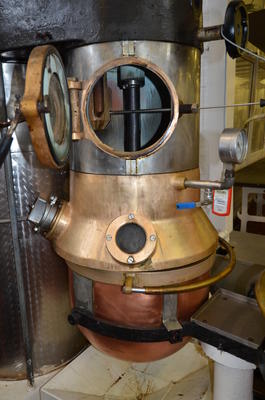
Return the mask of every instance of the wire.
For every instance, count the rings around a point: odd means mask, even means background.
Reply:
[[[225,36],[223,32],[223,26],[221,29],[221,35],[225,41],[226,41],[237,48],[246,53],[253,56],[262,61],[265,62],[265,57],[260,56],[253,52],[248,49],[242,47],[232,41]]]
[[[232,41],[225,36],[223,32],[223,25],[221,28],[221,35],[225,41],[226,41],[237,48],[246,53],[257,58],[258,59],[264,62],[265,62],[265,58],[253,52],[248,49],[242,47]],[[265,118],[265,114],[257,114],[259,115],[255,115],[247,119],[244,124],[244,127],[250,123],[251,122],[256,120],[260,120]],[[256,103],[249,103],[249,105],[254,105],[259,103],[254,102]],[[248,105],[246,104],[241,104],[244,105]]]
[[[255,102],[242,103],[226,105],[214,106],[206,106],[200,107],[197,109],[202,110],[216,109],[221,108],[238,107],[249,106],[256,105],[260,105],[260,101]]]
[[[245,128],[247,124],[248,125],[251,122],[257,120],[261,120],[265,118],[265,114],[258,114],[256,115],[255,115],[247,119],[244,124],[244,126]]]

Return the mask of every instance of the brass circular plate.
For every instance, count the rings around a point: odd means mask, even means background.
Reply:
[[[146,60],[136,57],[124,57],[116,59],[104,65],[87,81],[83,83],[83,90],[81,104],[81,113],[82,121],[86,138],[88,138],[99,148],[103,151],[113,156],[128,159],[137,159],[135,158],[146,156],[155,152],[163,145],[167,142],[173,133],[177,124],[179,113],[179,100],[174,85],[164,72],[156,65]],[[156,74],[165,84],[170,94],[172,103],[172,115],[170,123],[162,136],[154,143],[148,147],[138,151],[130,152],[115,150],[101,141],[94,131],[88,119],[87,112],[89,99],[95,85],[104,74],[111,69],[123,65],[130,65],[144,67]]]
[[[157,237],[153,225],[149,220],[142,216],[132,212],[127,215],[123,215],[115,219],[108,227],[105,238],[105,242],[108,250],[112,257],[119,262],[132,266],[140,263],[148,259],[153,253],[155,249],[157,241]],[[144,230],[146,237],[145,244],[141,250],[135,253],[131,254],[124,251],[120,248],[116,241],[117,233],[119,229],[128,224],[134,224],[140,226]]]
[[[71,141],[71,110],[67,82],[61,57],[55,47],[48,45],[34,48],[31,53],[28,61],[26,74],[25,91],[21,103],[21,110],[28,124],[33,146],[38,158],[42,164],[48,167],[56,168],[60,168],[64,166],[68,159]]]

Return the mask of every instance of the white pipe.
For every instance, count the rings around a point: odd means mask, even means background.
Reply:
[[[215,362],[214,365],[214,383],[213,394],[214,392],[213,400],[253,400],[253,369],[242,369],[230,368],[219,363]]]
[[[245,361],[228,353],[221,351],[214,347],[204,343],[202,343],[202,347],[207,356],[214,361],[214,372],[213,395],[213,400],[253,400],[253,371],[257,367],[253,364]]]

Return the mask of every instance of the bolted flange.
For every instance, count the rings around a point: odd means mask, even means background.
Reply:
[[[60,205],[56,196],[51,195],[49,201],[46,201],[39,196],[33,205],[30,213],[27,218],[34,226],[34,232],[39,232],[43,234],[47,233],[50,229],[53,221],[60,207]]]

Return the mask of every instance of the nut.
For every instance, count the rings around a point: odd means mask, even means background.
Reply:
[[[156,236],[157,235],[154,234],[150,235],[150,239],[151,241],[155,241],[156,240]]]
[[[128,215],[128,219],[131,220],[135,218],[134,214],[132,213],[131,213]]]
[[[109,241],[113,240],[112,239],[112,236],[109,234],[106,235],[106,240]]]

